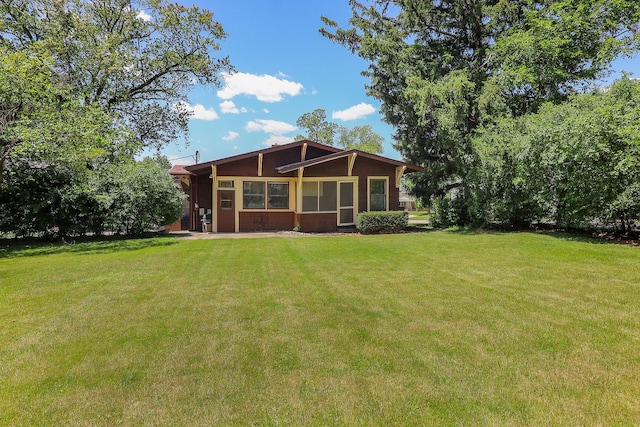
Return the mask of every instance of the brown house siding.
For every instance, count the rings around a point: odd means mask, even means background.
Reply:
[[[305,232],[332,232],[337,230],[337,213],[309,213],[307,214],[297,214],[297,223],[300,227],[300,231]]]
[[[258,160],[257,154],[256,156],[231,163],[223,164],[217,166],[217,176],[257,176]]]
[[[291,230],[295,227],[294,220],[294,212],[267,212],[263,211],[257,212],[240,211],[239,214],[239,232],[266,231],[284,231]]]

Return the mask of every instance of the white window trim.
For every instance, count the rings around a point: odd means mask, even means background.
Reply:
[[[385,211],[389,211],[389,176],[367,176],[367,211],[371,211],[371,180],[385,180]]]

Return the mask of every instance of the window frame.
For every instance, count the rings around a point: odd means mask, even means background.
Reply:
[[[308,213],[335,213],[339,212],[339,186],[340,180],[334,179],[319,178],[321,179],[307,180],[303,180],[303,192],[302,197],[303,199],[301,209],[301,213],[307,214]],[[330,210],[321,210],[321,198],[326,196],[322,196],[321,187],[322,183],[335,183],[335,205],[334,209]],[[316,210],[304,210],[304,184],[315,184],[316,188]]]
[[[384,181],[384,205],[385,203],[384,209],[375,211],[389,211],[389,176],[367,176],[367,211],[372,211],[371,206],[372,192],[371,194],[372,188],[372,181]],[[378,193],[374,195],[379,195]]]
[[[261,210],[270,211],[274,210],[279,211],[286,210],[290,210],[291,196],[291,184],[289,180],[264,180],[246,179],[242,181],[242,210],[249,210],[254,211]],[[286,206],[278,207],[270,206],[270,201],[269,184],[286,185],[287,190],[286,195],[272,195],[271,197],[286,199]],[[247,207],[245,203],[245,196],[263,196],[263,203],[261,207]],[[248,183],[258,183],[262,184],[262,194],[252,193],[247,194],[245,191],[245,185]]]

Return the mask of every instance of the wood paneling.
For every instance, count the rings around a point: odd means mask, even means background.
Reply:
[[[294,213],[289,211],[268,211],[250,212],[244,211],[239,213],[239,232],[266,231],[282,231],[293,230],[294,226]]]

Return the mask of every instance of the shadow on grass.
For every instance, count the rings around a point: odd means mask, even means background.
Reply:
[[[63,240],[52,241],[44,239],[12,239],[0,240],[0,258],[8,258],[68,253],[101,254],[145,249],[150,247],[169,246],[177,243],[177,238],[182,236],[178,234],[164,234],[151,233],[136,237],[116,235],[110,236],[97,236],[70,238]]]

